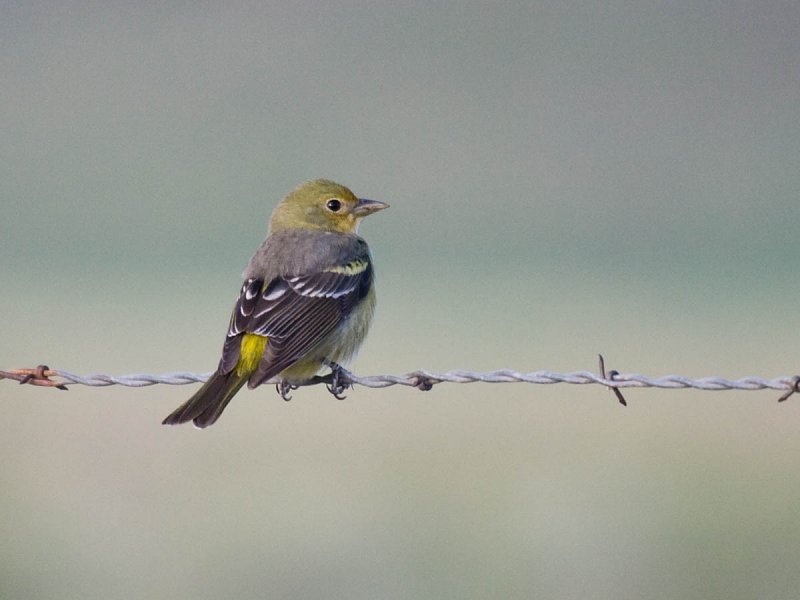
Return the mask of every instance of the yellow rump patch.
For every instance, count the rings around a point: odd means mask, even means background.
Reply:
[[[248,375],[255,372],[264,353],[268,339],[267,337],[255,334],[245,334],[242,338],[240,348],[240,356],[236,366],[237,375]]]

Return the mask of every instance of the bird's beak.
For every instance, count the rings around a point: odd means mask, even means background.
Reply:
[[[353,211],[356,217],[363,217],[378,211],[390,207],[387,203],[379,201],[366,199],[359,199]]]

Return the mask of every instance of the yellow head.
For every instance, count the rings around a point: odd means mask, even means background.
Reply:
[[[273,211],[270,224],[270,232],[293,228],[308,229],[344,233],[356,233],[361,219],[369,214],[388,207],[384,202],[357,198],[348,188],[329,180],[319,179],[301,184],[281,201]]]

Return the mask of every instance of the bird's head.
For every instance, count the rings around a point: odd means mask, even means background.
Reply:
[[[329,180],[317,179],[302,184],[285,197],[274,209],[270,224],[270,232],[295,228],[355,234],[363,217],[390,206],[383,202],[358,198],[346,187]]]

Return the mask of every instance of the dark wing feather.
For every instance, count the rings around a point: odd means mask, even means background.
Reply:
[[[315,273],[290,277],[276,277],[267,283],[257,278],[248,279],[243,286],[232,315],[219,369],[223,373],[233,370],[238,362],[241,334],[252,333],[268,337],[269,341],[257,372],[251,378],[248,386],[253,387],[272,377],[301,358],[323,340],[352,310],[368,293],[372,279],[372,268],[367,254],[344,265],[336,265]]]

